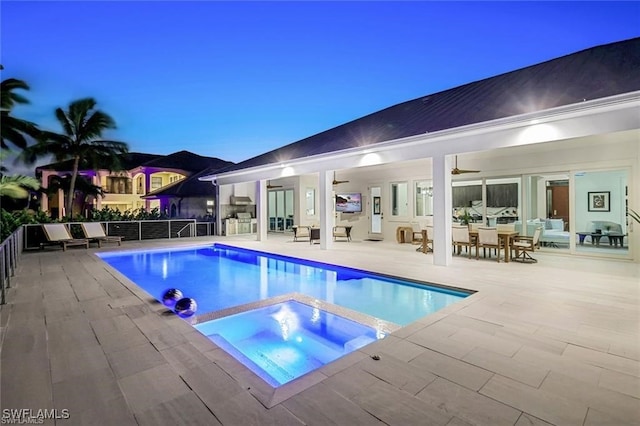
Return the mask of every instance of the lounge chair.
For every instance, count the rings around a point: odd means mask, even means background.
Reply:
[[[298,241],[298,239],[305,238],[310,238],[310,234],[311,226],[306,226],[296,225],[292,227],[292,228],[294,235],[293,242]]]
[[[110,236],[106,235],[103,226],[98,222],[89,222],[81,224],[82,229],[85,236],[88,239],[92,242],[97,242],[100,248],[103,242],[110,242],[121,244],[122,237],[118,236]]]
[[[89,246],[89,239],[77,239],[73,238],[64,224],[41,224],[47,239],[50,244],[60,244],[65,252],[68,246],[77,246],[84,245],[87,249]],[[44,244],[41,244],[41,249],[44,249]]]
[[[351,241],[351,232],[352,226],[336,226],[334,227],[333,228],[333,238],[335,242],[337,238],[344,238],[348,241]]]

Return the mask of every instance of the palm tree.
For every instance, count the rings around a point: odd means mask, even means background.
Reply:
[[[72,209],[78,171],[80,167],[93,170],[106,169],[115,170],[119,168],[120,156],[128,152],[128,147],[127,143],[105,140],[101,140],[103,131],[110,129],[115,129],[115,122],[110,116],[96,108],[96,101],[92,98],[84,98],[70,103],[67,111],[57,107],[55,114],[63,129],[63,133],[59,134],[54,132],[43,131],[39,142],[25,149],[22,154],[22,158],[29,163],[33,163],[39,158],[50,155],[58,162],[69,160],[73,161],[68,197],[65,204],[67,215],[72,216]]]
[[[16,104],[27,104],[30,102],[20,94],[13,92],[18,89],[28,90],[29,86],[24,81],[11,78],[2,81],[0,84],[0,128],[1,138],[0,147],[3,149],[9,149],[9,143],[23,149],[28,145],[25,135],[35,138],[39,136],[39,130],[35,124],[12,116],[11,111]]]

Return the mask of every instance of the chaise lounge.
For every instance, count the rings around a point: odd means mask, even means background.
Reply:
[[[68,246],[79,246],[83,245],[87,248],[89,248],[89,240],[84,238],[78,239],[73,238],[64,224],[41,224],[49,244],[59,244],[65,252]],[[46,243],[42,243],[39,248],[43,249]]]
[[[98,222],[90,222],[86,223],[82,223],[81,226],[84,234],[86,238],[93,242],[97,242],[99,247],[102,247],[102,243],[107,242],[118,243],[116,244],[121,245],[122,237],[118,236],[110,236],[106,235],[103,226]]]

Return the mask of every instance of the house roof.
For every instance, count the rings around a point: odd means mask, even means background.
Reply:
[[[213,157],[204,157],[185,150],[156,158],[142,164],[143,167],[162,168],[172,168],[184,170],[192,172],[198,172],[207,168],[214,169],[218,169],[232,165],[234,163]]]
[[[401,103],[222,169],[218,173],[229,172],[353,148],[362,147],[382,142],[474,124],[620,94],[640,90],[640,37],[628,40],[594,47],[538,64]]]
[[[150,154],[144,153],[130,152],[122,156],[121,160],[124,170],[131,170],[140,167],[147,167],[161,169],[178,169],[190,172],[198,172],[204,169],[212,169],[214,170],[234,164],[231,162],[214,157],[205,157],[183,150],[167,155]],[[67,171],[72,169],[73,160],[66,160],[66,161],[54,163],[42,166],[36,167],[36,173],[44,170]],[[89,169],[88,165],[81,165],[79,170],[85,170]]]
[[[141,153],[135,152],[130,152],[121,156],[121,161],[122,165],[125,170],[130,170],[140,166],[148,162],[163,156],[156,154]],[[60,162],[52,163],[40,166],[36,168],[36,172],[44,170],[67,171],[72,169],[73,164],[73,160],[67,160]],[[80,170],[88,170],[90,167],[85,163],[84,165],[81,161],[80,166]]]
[[[215,196],[215,186],[210,183],[212,182],[198,180],[199,177],[215,173],[217,169],[209,168],[197,173],[149,193],[141,198],[150,199],[161,197],[200,197]]]

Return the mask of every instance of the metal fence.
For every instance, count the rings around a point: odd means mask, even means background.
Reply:
[[[123,241],[174,238],[180,238],[215,235],[215,223],[207,222],[198,222],[194,219],[178,219],[174,220],[155,220],[127,222],[123,221],[103,222],[106,234],[112,236],[121,236]],[[11,287],[11,278],[15,273],[22,252],[26,249],[38,249],[48,241],[40,224],[30,224],[21,226],[4,241],[0,245],[0,304],[6,304],[6,291]],[[84,237],[80,222],[65,223],[73,236],[79,238]]]
[[[215,224],[208,222],[198,222],[194,219],[177,219],[173,220],[154,220],[132,221],[121,221],[101,222],[105,229],[105,233],[110,236],[120,236],[125,241],[191,237],[215,235]],[[42,228],[39,224],[28,225],[24,225],[24,249],[33,249],[40,248],[42,244],[46,243],[47,239]],[[84,237],[81,226],[81,222],[70,222],[65,224],[73,237],[80,238]]]
[[[7,289],[11,288],[11,277],[14,276],[23,248],[23,240],[24,228],[20,227],[5,240],[0,245],[0,304],[6,304],[6,293]]]

